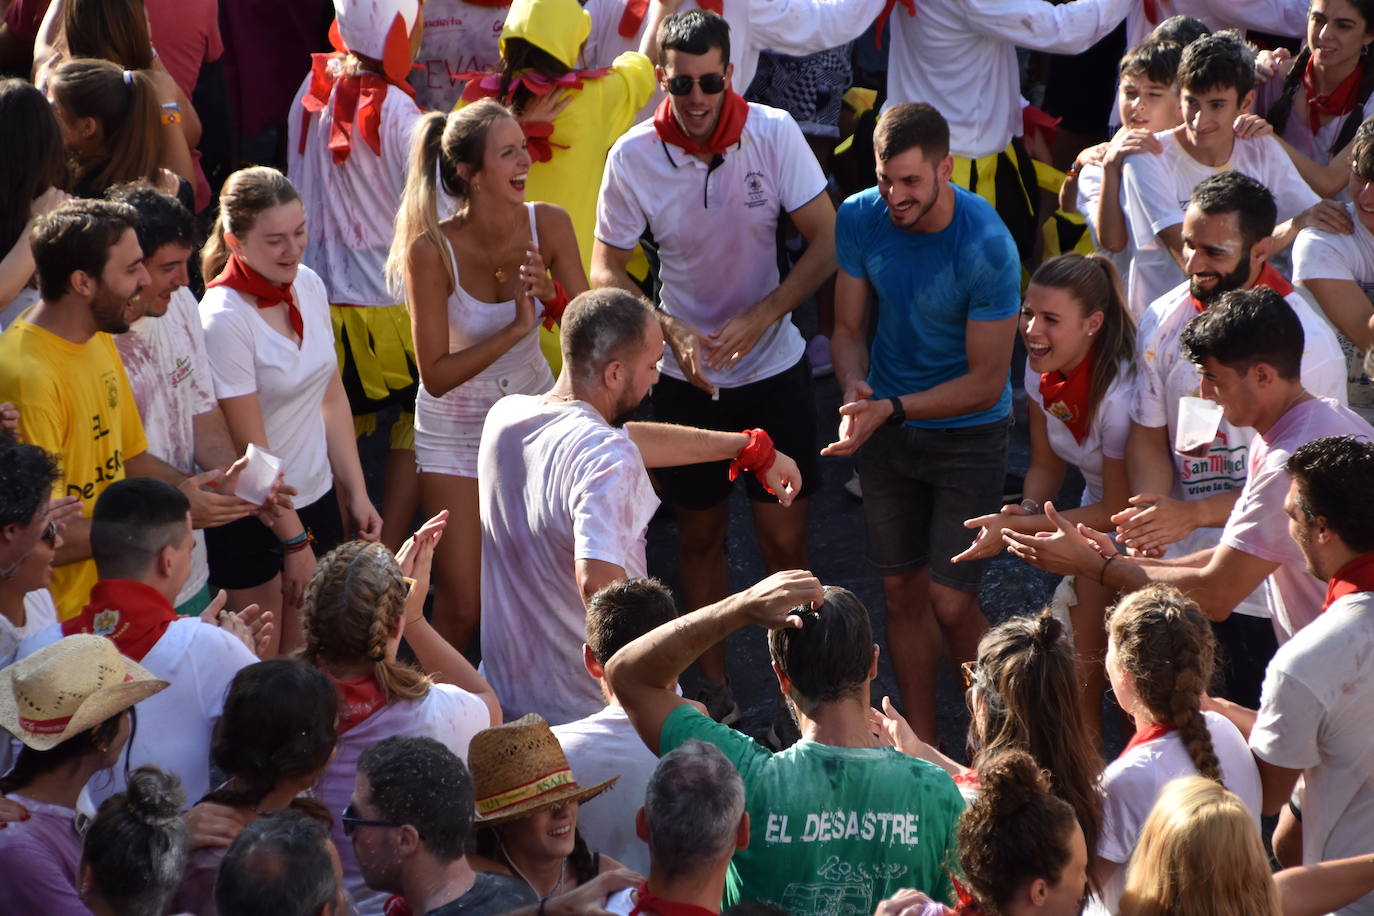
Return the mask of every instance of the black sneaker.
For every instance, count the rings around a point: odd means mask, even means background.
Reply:
[[[716,721],[726,725],[733,725],[741,720],[742,712],[735,700],[729,684],[705,681],[695,698],[705,706],[709,716]]]

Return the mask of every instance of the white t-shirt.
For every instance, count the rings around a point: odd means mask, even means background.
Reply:
[[[644,534],[658,503],[639,452],[625,431],[611,426],[587,402],[548,402],[538,396],[512,395],[499,400],[487,416],[479,449],[479,502],[482,530],[481,617],[482,670],[501,700],[507,720],[534,711],[556,726],[601,711],[605,703],[595,683],[585,674],[580,647],[585,639],[585,609],[574,571],[577,559],[594,559],[620,566],[630,577],[646,575]]]
[[[24,287],[10,302],[0,309],[0,332],[4,331],[27,309],[39,301],[40,295],[36,288]]]
[[[282,460],[285,482],[299,491],[294,503],[306,507],[327,493],[333,482],[326,446],[322,401],[338,365],[325,288],[318,275],[302,264],[292,290],[302,317],[304,333],[300,347],[271,327],[257,313],[256,303],[225,285],[208,289],[199,306],[216,397],[220,400],[256,393],[267,437],[267,451]]]
[[[16,660],[21,643],[29,636],[57,623],[58,617],[55,603],[49,590],[45,588],[29,592],[24,596],[25,622],[24,627],[16,627],[5,617],[0,614],[0,670]],[[7,773],[12,767],[22,745],[8,733],[0,732],[0,774]]]
[[[1350,115],[1345,115],[1332,118],[1321,125],[1314,136],[1305,117],[1299,117],[1295,106],[1290,112],[1281,137],[1299,152],[1320,165],[1328,165],[1333,157],[1329,149],[1338,137],[1342,126]],[[1269,81],[1256,87],[1257,94],[1254,111],[1266,115],[1281,96],[1285,80],[1285,74],[1277,73]],[[1374,94],[1366,101],[1362,112],[1357,115],[1361,121],[1374,114]]]
[[[1078,211],[1083,217],[1092,235],[1093,240],[1100,253],[1110,259],[1116,268],[1124,285],[1129,275],[1130,264],[1134,254],[1134,249],[1128,234],[1125,246],[1120,252],[1108,251],[1101,246],[1098,224],[1098,209],[1103,183],[1103,166],[1099,163],[1091,163],[1084,166],[1078,175],[1076,205]],[[1118,199],[1122,196],[1118,186]]]
[[[759,53],[764,50],[795,56],[803,56],[843,45],[862,34],[883,9],[885,0],[731,0],[723,4],[723,16],[730,28],[731,61],[735,66],[731,85],[741,96],[746,92],[756,73]],[[618,31],[626,0],[587,0],[584,8],[592,15],[591,31],[583,46],[582,59],[585,68],[608,67],[621,53],[638,50],[648,19],[648,12],[634,36],[621,36]],[[685,0],[678,9],[679,13],[700,8],[694,0]]]
[[[1103,458],[1124,459],[1126,441],[1130,428],[1130,406],[1132,398],[1132,382],[1127,376],[1128,368],[1124,363],[1099,402],[1083,442],[1079,443],[1065,422],[1046,412],[1040,390],[1040,375],[1026,365],[1024,387],[1028,398],[1044,413],[1049,444],[1054,454],[1067,463],[1079,469],[1086,481],[1082,505],[1099,503],[1103,497]]]
[[[623,707],[612,703],[591,716],[552,728],[578,782],[582,786],[595,785],[616,776],[621,777],[609,793],[581,806],[578,811],[578,828],[591,848],[646,876],[650,865],[648,846],[637,836],[635,823],[637,811],[644,803],[648,783],[659,760],[645,745],[631,723]]]
[[[1134,314],[1140,315],[1148,305],[1186,279],[1177,262],[1156,235],[1165,228],[1182,223],[1189,197],[1198,183],[1217,173],[1231,168],[1258,181],[1271,191],[1277,206],[1277,221],[1286,221],[1319,202],[1320,198],[1304,181],[1278,142],[1271,136],[1235,140],[1231,158],[1224,166],[1205,166],[1182,149],[1176,134],[1177,128],[1154,134],[1164,149],[1160,154],[1139,153],[1128,157],[1123,167],[1122,187],[1127,226],[1135,251],[1128,283],[1128,301]]]
[[[1172,732],[1132,748],[1107,765],[1102,777],[1103,819],[1097,854],[1109,861],[1123,865],[1129,861],[1142,828],[1160,793],[1169,782],[1177,778],[1197,775],[1197,770],[1178,733]],[[1227,718],[1215,712],[1203,712],[1226,788],[1240,797],[1252,815],[1256,828],[1260,827],[1262,792],[1257,768],[1243,735]],[[1109,912],[1117,911],[1126,871],[1123,866],[1103,891],[1103,898]]]
[[[787,112],[750,102],[748,117],[739,144],[725,153],[723,163],[714,169],[681,148],[661,141],[650,120],[633,127],[615,143],[608,156],[597,209],[596,238],[619,249],[631,250],[647,227],[659,248],[662,310],[710,335],[720,330],[728,320],[748,310],[779,285],[776,251],[779,210],[793,212],[825,192],[826,180],[799,127]],[[801,357],[806,345],[789,316],[782,317],[763,333],[755,347],[730,370],[705,370],[709,379],[720,387],[736,387],[774,376],[791,368]],[[685,378],[670,348],[665,348],[660,370],[676,379]],[[722,269],[729,264],[750,265],[748,270]]]
[[[1292,453],[1304,444],[1328,436],[1353,435],[1367,441],[1374,438],[1374,428],[1354,412],[1333,401],[1314,398],[1290,408],[1267,432],[1257,435],[1249,455],[1247,480],[1222,532],[1221,544],[1280,565],[1265,581],[1265,589],[1279,643],[1283,643],[1318,615],[1327,586],[1308,571],[1306,561],[1296,542],[1289,535],[1288,518],[1283,506],[1292,479],[1285,466]]]
[[[1153,303],[1140,322],[1137,337],[1138,366],[1131,409],[1131,421],[1147,427],[1167,427],[1171,455],[1175,468],[1174,498],[1189,500],[1242,489],[1246,480],[1250,446],[1256,435],[1252,428],[1235,427],[1223,418],[1206,457],[1187,457],[1173,450],[1178,424],[1179,398],[1186,396],[1200,397],[1200,370],[1182,353],[1181,338],[1184,327],[1196,315],[1186,282]],[[1305,340],[1301,369],[1303,383],[1309,392],[1344,403],[1346,399],[1346,361],[1331,328],[1316,312],[1297,289],[1285,298],[1302,323]],[[1180,557],[1215,546],[1221,541],[1222,528],[1199,528],[1168,548],[1171,557]],[[1254,616],[1270,616],[1269,603],[1262,589],[1256,589],[1235,608],[1236,612]]]
[[[1342,597],[1280,648],[1266,670],[1260,710],[1250,736],[1250,745],[1257,757],[1275,766],[1305,771],[1302,813],[1303,864],[1367,854],[1374,831],[1374,727],[1369,710],[1374,709],[1374,671],[1368,661],[1374,649],[1374,593],[1362,592]],[[1374,914],[1374,895],[1369,895],[1338,912],[1347,916]]]
[[[1350,280],[1361,286],[1368,296],[1374,292],[1374,237],[1360,221],[1351,204],[1346,204],[1346,209],[1354,225],[1352,234],[1333,233],[1311,227],[1302,229],[1294,242],[1293,251],[1294,281],[1299,282],[1316,279]]]
[[[358,129],[354,134],[348,159],[336,164],[327,143],[334,126],[332,105],[309,117],[304,155],[299,152],[304,110],[301,103],[312,82],[312,75],[307,74],[292,104],[288,120],[288,173],[306,207],[309,242],[302,261],[323,280],[330,305],[391,306],[404,300],[387,289],[384,269],[408,168],[411,134],[422,113],[415,101],[398,88],[390,87],[382,104],[379,131],[380,155],[373,152]],[[423,8],[427,17],[430,13],[427,3]]]
[[[161,318],[143,317],[132,324],[128,332],[114,336],[144,427],[149,451],[185,475],[197,474],[193,418],[217,407],[196,299],[187,287],[180,287],[173,293],[167,312]],[[178,606],[196,595],[208,581],[208,566],[203,530],[195,530],[191,574],[174,602]]]
[[[209,757],[213,726],[221,714],[228,687],[239,670],[258,661],[239,638],[220,628],[190,616],[173,621],[140,663],[156,677],[168,681],[171,686],[137,704],[137,729],[127,753],[130,769],[147,763],[179,776],[191,805],[209,790]],[[95,806],[125,788],[123,763],[94,778],[86,787]],[[20,659],[62,638],[61,624],[55,624],[25,639],[18,652]]]
[[[416,101],[425,109],[449,112],[457,102],[465,83],[455,77],[460,73],[498,68],[500,64],[499,37],[510,7],[474,5],[457,0],[425,0],[420,9],[425,25],[415,69],[409,80],[417,91]]]
[[[937,108],[949,123],[951,153],[973,159],[1003,152],[1014,137],[1022,135],[1022,108],[1017,47],[1057,54],[1079,54],[1110,33],[1136,3],[1132,0],[1079,0],[1058,4],[1035,0],[918,0],[915,18],[899,5],[892,14],[886,109],[901,102],[926,102]]]

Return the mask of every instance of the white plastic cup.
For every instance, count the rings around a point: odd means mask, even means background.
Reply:
[[[1176,452],[1187,457],[1198,458],[1206,456],[1217,434],[1223,415],[1223,408],[1215,402],[1203,398],[1187,396],[1179,399],[1178,423],[1174,447]]]
[[[281,460],[250,442],[246,453],[248,463],[239,476],[234,494],[245,501],[257,505],[266,502],[280,471]]]

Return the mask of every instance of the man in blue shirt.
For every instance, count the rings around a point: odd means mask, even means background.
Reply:
[[[844,396],[838,439],[822,455],[855,454],[863,492],[869,559],[882,572],[887,609],[887,637],[905,713],[919,736],[935,740],[934,685],[942,641],[954,663],[973,659],[986,623],[976,600],[983,564],[950,563],[968,540],[963,519],[999,509],[1011,407],[1009,369],[1020,303],[1020,263],[1015,244],[990,203],[952,184],[948,124],[938,111],[924,103],[904,103],[885,111],[874,133],[877,187],[852,196],[839,207],[836,225],[836,324],[831,353]],[[867,346],[870,291],[877,294],[876,336]]]

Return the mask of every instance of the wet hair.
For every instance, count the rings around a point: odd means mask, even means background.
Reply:
[[[1211,34],[1210,28],[1196,18],[1183,15],[1174,15],[1157,24],[1147,37],[1151,40],[1171,41],[1183,49],[1201,38]]]
[[[1245,290],[1233,290],[1224,294],[1185,326],[1180,339],[1184,355],[1199,366],[1209,357],[1244,376],[1256,363],[1266,363],[1283,379],[1299,381],[1304,343],[1304,332],[1299,318],[1282,296],[1264,286]]]
[[[1354,134],[1354,143],[1351,153],[1351,163],[1352,171],[1359,177],[1366,181],[1374,181],[1374,118],[1370,118],[1361,124]],[[1368,68],[1373,72],[1374,68]]]
[[[1130,49],[1121,59],[1118,69],[1119,76],[1139,76],[1162,86],[1171,87],[1175,85],[1182,53],[1181,47],[1173,41],[1150,38]]]
[[[1095,356],[1088,403],[1088,416],[1094,416],[1098,406],[1124,365],[1128,374],[1133,372],[1135,361],[1135,321],[1126,305],[1119,275],[1113,263],[1101,254],[1068,253],[1042,263],[1031,278],[1030,284],[1066,291],[1078,302],[1083,318],[1100,311],[1104,319],[1093,344]]]
[[[1202,214],[1213,215],[1236,214],[1243,247],[1247,252],[1257,242],[1273,234],[1277,220],[1277,209],[1274,197],[1267,187],[1253,178],[1233,170],[1227,170],[1210,176],[1195,186],[1189,197],[1189,207],[1196,207]]]
[[[50,187],[66,190],[69,186],[69,173],[60,129],[51,106],[42,93],[26,80],[4,78],[0,83],[0,130],[6,139],[0,146],[0,252],[7,252],[17,243],[29,220],[33,202]]]
[[[665,61],[667,50],[693,55],[704,55],[717,48],[720,52],[722,65],[730,63],[730,27],[726,19],[716,13],[700,9],[693,9],[669,15],[661,22],[656,37],[659,59]]]
[[[137,213],[132,207],[107,201],[78,199],[68,201],[37,220],[30,237],[42,298],[50,302],[59,300],[71,290],[70,279],[72,272],[81,271],[98,280],[102,277],[111,250],[130,229],[137,229],[138,222]]]
[[[414,826],[427,851],[447,863],[461,858],[470,839],[475,813],[472,778],[464,762],[440,742],[428,737],[390,737],[367,748],[358,760],[357,770],[369,780],[371,802],[383,820]]]
[[[978,652],[978,681],[985,701],[974,711],[979,720],[970,726],[981,733],[975,741],[981,782],[982,762],[1010,750],[1026,751],[1048,777],[1051,791],[1070,805],[1082,829],[1089,848],[1095,848],[1102,826],[1102,802],[1096,783],[1104,765],[1098,747],[1085,722],[1076,653],[1062,623],[1047,609],[1034,616],[1015,617],[989,630],[980,641]]]
[[[1228,89],[1234,89],[1239,102],[1254,88],[1254,53],[1241,34],[1234,30],[1225,30],[1201,37],[1184,48],[1179,66],[1178,81],[1180,89],[1194,93]]]
[[[1072,855],[1071,840],[1076,821],[1072,807],[1051,791],[1047,775],[1024,750],[1005,750],[979,768],[980,793],[960,817],[958,829],[959,862],[968,887],[978,903],[991,912],[1004,912],[1018,891],[1037,878],[1057,885]]]
[[[412,134],[408,173],[395,221],[395,230],[385,267],[385,277],[393,291],[403,294],[410,246],[422,237],[426,239],[440,252],[451,286],[457,282],[440,223],[439,203],[441,190],[465,206],[470,193],[469,183],[458,170],[460,165],[467,166],[471,175],[483,169],[488,135],[494,123],[514,116],[509,109],[492,99],[483,99],[449,113],[429,112],[421,117]]]
[[[218,211],[209,237],[201,252],[202,274],[208,281],[219,275],[227,263],[230,253],[224,236],[227,231],[240,238],[252,230],[259,216],[268,209],[300,200],[299,193],[286,176],[276,169],[264,166],[254,166],[233,172],[224,183],[218,199]]]
[[[187,798],[178,777],[151,766],[141,766],[130,772],[127,790],[104,800],[85,835],[81,860],[90,873],[97,895],[123,916],[161,916],[181,882],[190,849],[190,831],[180,814]]]
[[[624,290],[609,287],[585,291],[575,297],[568,306],[561,321],[561,350],[564,363],[571,373],[584,381],[598,378],[607,364],[615,360],[625,360],[643,345],[645,332],[649,322],[655,320],[652,308],[642,299]]]
[[[388,702],[424,697],[432,680],[416,668],[387,657],[387,644],[404,613],[408,587],[394,556],[380,544],[354,540],[335,548],[320,560],[306,588],[302,609],[306,641],[301,657],[320,668],[327,662],[346,664],[369,662],[373,667],[373,676]]]
[[[139,179],[157,180],[160,174],[161,118],[157,89],[151,78],[142,70],[127,70],[109,60],[76,58],[63,62],[53,72],[49,90],[71,118],[93,118],[99,127],[103,146],[102,154],[86,162],[76,162],[75,187],[81,195],[96,197],[114,185]]]
[[[515,114],[521,114],[536,96],[533,92],[515,78],[522,72],[533,71],[552,80],[557,79],[570,72],[570,68],[552,54],[523,38],[508,35],[503,41],[502,48],[499,98],[503,100]]]
[[[873,661],[873,637],[868,609],[853,592],[839,586],[825,586],[823,604],[817,610],[799,606],[794,611],[804,623],[800,628],[782,627],[768,632],[768,643],[772,660],[793,685],[796,696],[792,698],[808,716],[821,704],[853,695],[868,683]]]
[[[629,578],[616,581],[599,589],[587,603],[586,624],[587,645],[598,662],[604,666],[621,647],[678,616],[672,593],[656,578]]]
[[[713,745],[693,738],[661,758],[647,784],[644,806],[650,853],[656,873],[662,870],[664,879],[669,880],[693,874],[704,867],[728,859],[736,847],[739,826],[745,807],[744,785],[738,772],[722,752]]]
[[[31,523],[39,512],[46,509],[51,493],[52,485],[60,476],[57,463],[52,455],[36,445],[21,443],[6,435],[0,437],[0,527],[11,525],[25,526]]]
[[[1209,622],[1195,603],[1173,587],[1153,583],[1125,596],[1108,612],[1107,625],[1117,664],[1133,677],[1137,696],[1155,719],[1176,729],[1195,768],[1203,776],[1221,783],[1223,775],[1199,701],[1214,673],[1215,639]]]
[[[874,129],[873,144],[876,158],[880,162],[885,162],[913,148],[919,148],[927,161],[933,164],[942,161],[950,152],[950,136],[948,123],[938,110],[924,102],[896,104],[881,114]]]
[[[329,838],[328,827],[317,819],[298,811],[287,809],[253,821],[234,840],[221,862],[214,886],[215,907],[221,916],[257,916],[270,913],[274,916],[312,916],[338,898],[339,882],[328,848]]]
[[[142,0],[65,0],[61,14],[60,35],[69,56],[108,60],[130,70],[148,70],[152,68],[154,56],[145,6]]]
[[[323,769],[330,760],[337,743],[338,693],[326,675],[300,659],[278,658],[257,662],[239,670],[229,685],[220,716],[215,725],[210,750],[210,761],[229,781],[202,799],[231,807],[254,808],[284,781],[304,778]],[[330,812],[313,799],[297,798],[291,805],[325,821],[331,821]]]
[[[55,772],[89,754],[97,753],[102,745],[109,745],[118,734],[121,717],[127,712],[131,717],[131,729],[124,753],[126,776],[128,765],[128,747],[133,741],[136,716],[133,706],[111,716],[96,726],[71,736],[52,748],[40,751],[26,746],[21,746],[12,768],[0,778],[0,796],[20,791],[40,776]]]
[[[97,499],[92,513],[90,535],[91,552],[100,578],[142,580],[147,574],[150,566],[163,549],[181,544],[189,535],[188,519],[190,503],[184,494],[169,483],[150,477],[129,477],[110,484]]]
[[[104,194],[107,199],[132,206],[138,213],[137,237],[145,258],[150,258],[165,245],[175,245],[190,249],[196,248],[195,220],[190,211],[174,197],[163,193],[143,180],[113,187]]]
[[[1311,441],[1298,448],[1289,458],[1286,469],[1296,484],[1295,505],[1309,521],[1322,518],[1348,548],[1362,554],[1374,552],[1374,529],[1368,522],[1374,515],[1374,443],[1351,436],[1328,436]]]
[[[1295,59],[1284,81],[1281,93],[1265,114],[1265,118],[1272,126],[1276,136],[1282,135],[1291,116],[1294,99],[1298,90],[1303,84],[1304,75],[1311,58],[1311,46],[1305,44]],[[1363,119],[1365,104],[1374,91],[1374,67],[1365,65],[1361,68],[1362,76],[1357,88],[1352,110],[1344,119],[1328,151],[1333,157],[1353,139]],[[1374,0],[1346,0],[1365,24],[1365,36],[1374,34]]]
[[[1144,824],[1129,863],[1118,912],[1123,916],[1278,916],[1283,911],[1263,843],[1249,810],[1239,797],[1212,780],[1199,777],[1183,777],[1166,784]]]

